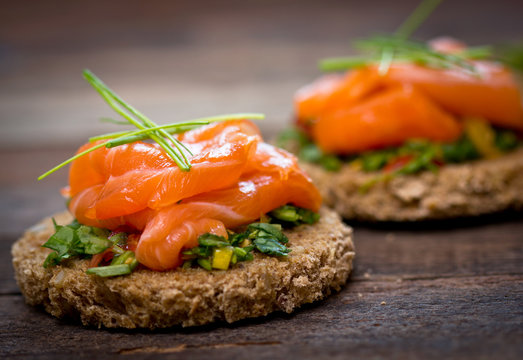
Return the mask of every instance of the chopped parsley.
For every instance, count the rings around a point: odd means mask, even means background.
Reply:
[[[308,210],[289,205],[285,205],[272,211],[268,215],[268,220],[272,222],[259,222],[249,224],[243,232],[235,233],[230,231],[228,239],[212,234],[203,234],[198,239],[199,246],[187,250],[182,253],[182,258],[185,262],[182,267],[187,268],[198,266],[208,270],[225,270],[239,262],[253,260],[255,251],[269,256],[286,257],[292,251],[286,246],[289,238],[282,232],[283,227],[289,227],[301,224],[312,224],[318,221],[320,215]]]
[[[483,144],[478,143],[467,131],[456,141],[448,143],[437,143],[421,139],[415,139],[406,142],[401,146],[369,151],[353,156],[338,156],[331,154],[324,154],[301,129],[287,129],[278,139],[278,145],[298,155],[299,159],[303,161],[320,165],[326,170],[335,171],[340,168],[343,163],[351,163],[365,172],[373,172],[382,171],[387,173],[412,174],[427,170],[437,171],[438,167],[447,163],[460,163],[487,157],[481,150]],[[493,140],[491,146],[503,153],[512,151],[522,143],[514,131],[495,128],[483,122],[473,120],[472,123],[482,123],[482,132],[492,132]],[[336,166],[330,166],[332,157],[336,159]]]
[[[254,258],[253,253],[257,252],[270,256],[285,257],[292,251],[286,246],[288,239],[282,231],[283,227],[292,227],[301,224],[312,224],[318,221],[320,215],[309,210],[289,205],[285,205],[270,212],[263,220],[268,222],[258,222],[249,224],[243,232],[234,233],[230,230],[228,238],[208,233],[201,235],[198,239],[198,246],[183,251],[182,257],[184,261],[183,268],[198,266],[207,270],[219,269],[224,271],[238,262],[249,261]],[[82,225],[75,220],[67,225],[57,225],[53,218],[55,233],[41,246],[53,250],[45,260],[43,266],[47,268],[60,264],[63,260],[74,257],[91,259],[91,266],[85,273],[104,277],[109,277],[130,274],[139,264],[133,251],[127,250],[131,235],[124,232],[111,232],[110,230]]]

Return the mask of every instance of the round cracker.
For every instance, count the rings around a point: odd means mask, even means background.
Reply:
[[[319,188],[325,204],[331,207],[346,219],[355,219],[367,221],[410,221],[451,218],[484,214],[510,209],[523,209],[523,148],[522,148],[495,159],[473,161],[462,164],[449,164],[441,167],[437,173],[426,171],[418,174],[398,176],[388,181],[380,181],[366,191],[361,191],[363,185],[375,178],[379,173],[366,173],[356,169],[349,164],[345,164],[339,172],[329,172],[319,166],[308,164],[301,165]]]
[[[54,231],[49,217],[27,231],[12,247],[13,262],[16,278],[27,303],[31,305],[43,305],[46,311],[59,318],[69,317],[80,318],[83,324],[96,326],[134,328],[159,328],[177,325],[188,326],[200,325],[216,321],[232,322],[245,318],[263,316],[274,311],[283,311],[289,313],[301,305],[321,299],[334,290],[339,290],[350,274],[354,252],[351,229],[342,223],[338,215],[324,208],[321,212],[321,219],[315,225],[302,225],[284,233],[289,237],[289,245],[292,250],[287,259],[283,259],[256,254],[253,261],[239,263],[227,271],[208,271],[201,269],[179,269],[163,272],[140,269],[127,276],[104,278],[85,274],[88,261],[76,259],[64,261],[61,265],[46,269],[41,266],[50,250],[40,247]],[[71,222],[70,214],[64,213],[54,217],[60,224]]]

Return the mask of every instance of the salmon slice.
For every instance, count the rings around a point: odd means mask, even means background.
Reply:
[[[325,113],[321,116],[313,131],[313,138],[320,148],[329,153],[346,154],[358,153],[367,150],[399,145],[409,139],[422,138],[437,141],[451,141],[457,139],[462,131],[461,126],[454,117],[441,109],[422,93],[413,88],[401,87],[384,91],[353,107],[336,109]]]
[[[476,62],[475,66],[478,71],[479,75],[469,74],[453,69],[444,70],[404,64],[393,65],[383,79],[386,86],[396,86],[400,84],[408,84],[414,86],[443,108],[455,115],[481,117],[498,126],[519,130],[523,130],[523,108],[521,102],[521,94],[512,73],[506,68],[497,64],[486,62]]]
[[[382,87],[381,78],[373,69],[367,68],[356,71],[348,72],[344,75],[337,75],[331,74],[323,76],[311,84],[304,87],[298,90],[294,98],[294,103],[297,120],[298,125],[307,131],[311,129],[320,115],[326,111],[334,107],[341,106],[347,107],[355,104],[366,97],[377,91]]]
[[[72,198],[68,208],[82,224],[113,229],[123,226],[128,226],[143,232],[138,243],[136,254],[138,261],[151,269],[160,270],[172,269],[180,264],[180,254],[183,249],[196,246],[198,237],[207,232],[227,236],[226,228],[232,228],[252,222],[271,210],[288,203],[317,211],[321,203],[319,192],[308,177],[298,166],[297,159],[291,154],[260,141],[259,131],[251,122],[242,121],[213,124],[184,134],[178,137],[193,150],[201,150],[191,158],[192,167],[189,172],[180,172],[157,146],[144,143],[134,143],[118,148],[96,150],[80,162],[73,162],[70,178],[78,181],[71,185]],[[79,164],[85,167],[84,172],[92,174],[97,181],[84,181],[76,172],[81,171]]]
[[[254,123],[244,120],[231,120],[229,121],[217,122],[210,125],[199,127],[195,129],[178,135],[178,139],[186,144],[192,144],[209,142],[221,134],[224,134],[232,132],[237,132],[246,135],[257,136],[261,136],[259,129]]]
[[[172,269],[178,267],[182,262],[181,255],[182,249],[198,246],[198,236],[205,233],[210,233],[227,238],[228,234],[225,225],[219,220],[208,218],[184,218],[183,222],[175,221],[176,227],[172,227],[172,218],[166,218],[162,215],[155,217],[156,221],[149,223],[155,226],[169,225],[170,231],[163,237],[159,237],[152,226],[148,226],[142,234],[139,241],[136,251],[136,258],[142,264],[153,270],[162,271]],[[160,219],[166,223],[160,223]]]
[[[122,226],[128,226],[135,229],[143,229],[152,214],[152,210],[148,208],[138,212],[124,216],[113,217],[106,219],[97,219],[86,216],[86,214],[93,203],[95,203],[100,193],[103,189],[103,185],[99,184],[87,188],[81,191],[71,198],[68,206],[69,210],[80,223],[85,225],[109,229],[113,230]]]
[[[198,236],[208,231],[203,228],[199,230],[195,228],[193,232],[187,232],[186,223],[203,220],[203,224],[211,219],[219,221],[227,228],[235,228],[241,225],[253,222],[262,215],[278,207],[288,203],[317,211],[321,203],[321,199],[318,191],[306,176],[300,172],[293,172],[286,181],[280,181],[277,176],[254,174],[241,180],[233,187],[202,194],[185,200],[181,203],[159,210],[147,224],[140,238],[136,251],[136,257],[139,262],[154,270],[165,270],[174,268],[180,264],[180,251],[184,248],[188,248],[196,245]]]
[[[497,126],[523,131],[523,109],[520,92],[513,74],[505,67],[497,63],[485,61],[475,61],[470,63],[475,66],[477,73],[470,73],[457,69],[436,69],[408,63],[404,64],[398,63],[392,64],[385,75],[380,75],[377,66],[369,66],[348,72],[344,75],[329,75],[321,77],[316,81],[298,90],[294,99],[297,125],[305,130],[312,138],[317,139],[324,150],[346,154],[385,146],[401,144],[402,134],[421,136],[427,139],[445,141],[455,139],[457,126],[449,118],[480,117]],[[466,44],[450,38],[438,38],[429,43],[432,48],[443,53],[458,53],[466,49]],[[399,92],[394,107],[395,111],[393,115],[384,110],[392,104],[392,98],[389,94],[399,87],[416,89],[410,99],[420,101],[420,104],[411,104],[411,110],[405,101],[399,101]],[[405,114],[436,115],[435,119],[425,116],[419,118],[417,125],[412,117],[403,121],[399,115],[399,109]],[[378,107],[378,101],[381,97],[386,103]],[[440,132],[434,125],[444,125]],[[401,121],[397,124],[385,124],[391,121]],[[406,128],[406,124],[412,124],[412,131]],[[434,124],[420,124],[420,122],[433,122]],[[341,134],[347,134],[346,139],[342,138]],[[354,144],[341,144],[354,141]],[[437,112],[434,107],[441,108]],[[443,115],[443,111],[451,114]]]
[[[321,202],[321,196],[309,177],[300,169],[294,156],[265,143],[260,143],[256,154],[245,173],[234,186],[224,189],[207,192],[185,199],[181,203],[160,209],[151,217],[142,234],[136,252],[137,261],[154,270],[166,270],[179,266],[181,249],[195,246],[198,237],[207,231],[187,232],[184,227],[187,222],[203,219],[211,219],[220,221],[227,228],[233,229],[241,225],[253,222],[268,212],[276,208],[289,203],[318,212]],[[164,251],[158,252],[160,246]],[[181,231],[185,236],[180,236]]]
[[[232,124],[227,127],[221,127],[222,131],[216,131],[215,136],[193,146],[201,151],[191,158],[192,168],[190,172],[182,172],[158,145],[138,142],[109,149],[101,148],[94,151],[77,163],[73,163],[70,173],[70,192],[72,197],[87,185],[104,184],[97,198],[85,212],[85,216],[92,219],[106,219],[117,216],[124,216],[147,208],[157,208],[169,205],[200,192],[202,188],[209,190],[218,189],[234,183],[241,174],[249,158],[253,156],[260,138],[257,134],[249,135],[243,133],[243,127]],[[85,172],[94,179],[87,182],[81,175]],[[220,127],[211,125],[211,129]]]

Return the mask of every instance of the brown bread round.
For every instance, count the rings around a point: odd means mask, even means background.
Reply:
[[[523,148],[495,159],[474,161],[462,164],[448,164],[435,173],[428,171],[413,175],[398,176],[389,181],[380,181],[364,192],[360,191],[362,185],[376,177],[379,173],[366,173],[355,169],[349,165],[344,165],[339,172],[329,172],[318,166],[309,164],[301,164],[321,191],[325,204],[331,207],[346,219],[355,219],[367,221],[412,221],[449,218],[480,215],[510,209],[523,209]]]
[[[292,250],[287,260],[257,254],[253,261],[240,263],[226,271],[208,271],[201,269],[180,269],[160,273],[142,268],[127,276],[104,278],[86,274],[87,260],[66,260],[61,265],[45,270],[42,265],[50,250],[41,247],[53,231],[50,217],[30,229],[12,247],[13,262],[16,278],[27,303],[31,305],[43,305],[46,311],[59,318],[69,317],[80,318],[83,324],[96,326],[134,328],[159,328],[177,325],[188,326],[200,325],[216,321],[232,322],[245,318],[263,316],[274,311],[284,311],[289,313],[301,305],[321,299],[334,290],[339,290],[350,274],[354,252],[351,229],[343,224],[337,214],[323,207],[320,221],[313,225],[303,225],[285,232],[289,239],[289,245]],[[72,220],[68,212],[54,216],[58,223],[64,224]]]

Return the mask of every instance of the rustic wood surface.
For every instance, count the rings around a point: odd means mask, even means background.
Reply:
[[[349,223],[354,227],[357,252],[356,269],[344,290],[319,303],[306,306],[291,315],[277,313],[264,318],[188,329],[176,328],[154,331],[123,331],[86,328],[77,323],[54,319],[40,309],[26,306],[13,277],[9,247],[26,229],[41,218],[64,209],[58,190],[67,182],[65,170],[39,183],[35,177],[68,156],[89,135],[114,129],[109,125],[96,123],[96,118],[112,114],[79,76],[81,69],[89,66],[129,101],[160,122],[227,112],[260,111],[268,113],[268,120],[259,124],[268,137],[286,125],[292,112],[291,98],[294,90],[318,75],[314,62],[321,56],[346,54],[348,41],[373,30],[392,31],[416,1],[378,1],[356,2],[337,1],[241,1],[185,3],[154,0],[149,2],[129,1],[52,2],[0,1],[0,164],[0,358],[114,358],[268,359],[311,358],[398,358],[521,359],[523,353],[523,213],[508,213],[456,221],[398,225]],[[523,1],[486,1],[446,1],[419,33],[423,39],[450,33],[474,44],[511,41],[523,38]]]

